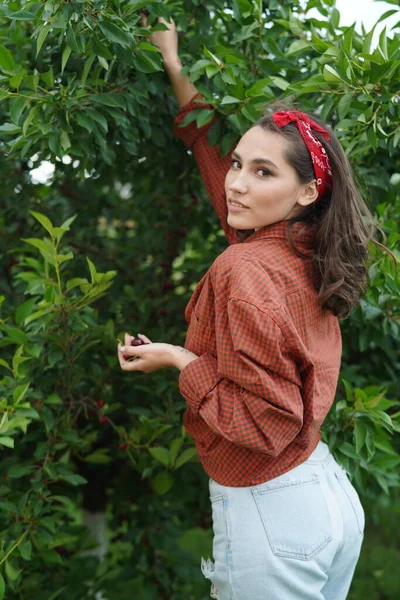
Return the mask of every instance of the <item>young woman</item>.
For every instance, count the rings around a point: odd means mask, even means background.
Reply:
[[[284,107],[262,118],[244,134],[229,156],[221,157],[217,147],[207,143],[208,124],[198,129],[195,123],[179,128],[183,119],[193,108],[209,107],[188,78],[181,75],[176,28],[172,22],[167,31],[154,33],[152,40],[159,45],[180,109],[175,122],[175,131],[193,153],[229,244],[200,281],[184,313],[189,324],[185,348],[154,342],[139,334],[148,345],[130,348],[132,336],[126,335],[124,347],[119,347],[119,358],[122,370],[150,372],[170,365],[180,369],[179,386],[188,407],[183,418],[186,429],[194,438],[201,463],[208,474],[214,533],[213,560],[202,560],[202,572],[212,582],[211,597],[221,600],[345,600],[363,542],[364,512],[355,489],[318,432],[334,400],[341,360],[341,338],[338,317],[346,317],[365,291],[368,244],[374,228],[365,226],[362,214],[371,217],[357,189],[347,157],[331,129],[314,116]]]

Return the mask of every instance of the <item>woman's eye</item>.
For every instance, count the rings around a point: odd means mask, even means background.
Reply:
[[[239,164],[237,160],[233,159],[231,159],[231,166],[234,167],[234,163],[238,163]]]
[[[271,175],[271,172],[269,170],[265,169],[260,169],[257,171],[265,173],[262,175],[263,177]]]

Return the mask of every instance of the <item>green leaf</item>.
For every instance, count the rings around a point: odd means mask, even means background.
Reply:
[[[212,110],[206,109],[202,109],[198,115],[196,121],[197,127],[200,127],[199,128],[208,123],[212,120],[214,115],[214,111]]]
[[[222,127],[220,118],[212,124],[207,133],[207,136],[208,142],[211,146],[215,145],[218,141],[220,137]]]
[[[11,368],[8,364],[4,359],[0,359],[0,365],[6,368],[11,371],[13,370]]]
[[[53,88],[54,86],[54,74],[53,67],[52,67],[46,72],[41,74],[41,77],[44,82],[49,88]]]
[[[55,237],[53,231],[54,233],[54,227],[49,218],[45,215],[41,213],[34,211],[29,211],[32,216],[49,232],[52,237]]]
[[[274,85],[280,89],[284,91],[286,91],[289,86],[289,82],[284,79],[280,77],[272,77],[271,80],[271,85]]]
[[[89,463],[96,464],[108,464],[112,462],[112,458],[108,455],[110,449],[106,448],[100,448],[94,452],[89,454],[85,456],[84,460]]]
[[[110,69],[109,68],[108,62],[103,57],[99,56],[97,57],[100,65],[106,70]]]
[[[54,250],[49,239],[29,238],[26,239],[22,238],[22,242],[23,241],[39,249],[44,257],[54,266]]]
[[[0,436],[0,445],[2,445],[8,447],[12,449],[14,448],[14,442],[13,438],[6,436]]]
[[[22,129],[23,135],[26,136],[29,126],[32,121],[40,109],[40,105],[35,105],[30,111],[24,122]]]
[[[80,41],[76,34],[75,28],[71,26],[69,26],[67,30],[66,36],[66,40],[68,45],[71,49],[74,52],[79,54],[82,50],[81,46]]]
[[[17,570],[9,560],[7,560],[5,564],[5,570],[7,577],[9,581],[15,581],[18,577],[21,571],[22,570]]]
[[[93,128],[93,122],[88,116],[86,113],[77,113],[75,117],[79,125],[84,128],[90,133],[92,132]]]
[[[27,316],[31,313],[34,307],[36,302],[36,298],[31,298],[23,303],[17,308],[16,313],[15,320],[18,326],[22,324]]]
[[[21,345],[26,345],[28,342],[28,338],[25,333],[16,327],[6,325],[8,326],[4,326],[4,330],[5,330],[8,336],[13,342],[18,344]]]
[[[15,68],[16,67],[14,59],[11,53],[4,45],[0,44],[0,70],[7,74],[14,74]]]
[[[6,412],[4,412],[2,417],[0,421],[0,434],[2,434],[6,433],[9,428],[8,413]]]
[[[33,470],[33,466],[29,465],[21,465],[15,464],[8,469],[8,474],[9,478],[16,479],[18,479],[27,475],[31,474]]]
[[[44,309],[35,312],[28,316],[25,320],[25,325],[27,325],[42,316],[49,314],[49,310],[48,309]]]
[[[61,74],[63,74],[64,70],[69,58],[72,51],[70,47],[67,44],[64,49],[62,54],[61,69]]]
[[[158,46],[155,46],[150,43],[146,41],[142,41],[137,47],[138,50],[146,50],[159,53],[160,52],[161,52]],[[208,62],[210,61],[205,61]]]
[[[363,41],[362,52],[364,54],[369,54],[374,33],[376,25],[376,23],[371,30],[365,37]]]
[[[125,110],[126,108],[126,104],[124,98],[120,95],[114,92],[108,94],[102,93],[91,95],[90,98],[95,102],[108,106],[121,108]]]
[[[5,592],[5,584],[3,576],[0,573],[0,600],[4,600]]]
[[[63,560],[59,553],[56,550],[52,549],[48,549],[50,550],[41,551],[40,554],[40,559],[46,562],[44,563],[57,565],[58,564],[63,564]]]
[[[96,110],[91,108],[90,108],[86,110],[86,113],[96,122],[100,125],[105,132],[109,131],[108,130],[108,126],[107,121],[103,114]]]
[[[37,44],[36,57],[37,57],[49,32],[51,28],[51,24],[46,24],[41,29],[37,38]]]
[[[192,447],[185,450],[184,451],[177,459],[174,466],[176,470],[177,469],[181,466],[187,462],[188,462],[197,456],[197,452],[196,448]]]
[[[17,98],[10,101],[10,116],[13,123],[18,126],[20,121],[21,115],[25,107],[28,103],[30,101],[25,98]]]
[[[184,127],[190,124],[196,120],[199,113],[201,109],[195,109],[191,111],[183,118],[183,119],[179,126],[180,127]]]
[[[333,29],[337,29],[339,27],[340,21],[340,13],[338,9],[337,8],[333,8],[331,14],[330,21],[333,28]]]
[[[351,93],[347,93],[343,95],[338,104],[338,111],[339,117],[340,119],[344,119],[348,113],[350,109],[351,103],[353,99],[353,95]]]
[[[379,39],[379,46],[378,46],[381,51],[383,56],[384,56],[385,60],[388,60],[388,52],[387,41],[386,28],[385,26],[381,33]]]
[[[86,256],[87,264],[88,262],[91,277],[91,281],[93,285],[96,281],[97,272],[95,266],[91,260],[87,257]]]
[[[306,40],[300,39],[302,40],[295,40],[290,46],[286,53],[287,56],[293,55],[306,49],[310,50],[311,49],[310,42]]]
[[[8,134],[12,135],[19,132],[21,128],[11,123],[6,123],[1,124],[0,127],[0,133]]]
[[[21,556],[23,559],[28,561],[31,560],[32,546],[32,544],[30,540],[25,540],[27,541],[24,541],[20,544],[19,549]]]
[[[85,478],[78,474],[65,474],[67,475],[62,475],[61,478],[72,485],[76,486],[80,485],[85,484],[88,482]]]
[[[30,384],[30,382],[25,383],[27,384],[23,384],[19,386],[14,390],[13,395],[14,407],[18,405],[18,403],[22,400],[29,388]]]
[[[62,404],[62,400],[58,394],[54,393],[53,393],[49,395],[45,401],[46,404],[55,405],[57,405]]]
[[[290,11],[289,20],[289,27],[292,32],[296,35],[300,35],[299,36],[303,34],[303,23],[291,12]]]
[[[364,445],[366,440],[367,430],[367,426],[361,421],[356,419],[355,424],[355,428],[354,432],[355,434],[356,448],[356,452],[359,453]]]
[[[86,83],[87,78],[91,68],[96,56],[95,54],[90,55],[85,62],[80,83],[82,87],[84,87]]]
[[[88,284],[88,280],[85,278],[74,278],[70,280],[69,280],[66,285],[66,290],[68,291],[78,286]]]
[[[77,215],[73,215],[73,216],[68,218],[61,224],[61,228],[67,231],[69,231],[70,227],[70,225],[74,222],[77,217]]]
[[[9,83],[10,87],[15,88],[19,88],[23,79],[26,74],[26,70],[23,70],[18,73],[12,77],[10,78]]]
[[[204,46],[203,49],[204,54],[209,58],[214,61],[217,66],[220,67],[223,65],[223,62],[214,54]]]
[[[61,130],[60,136],[60,140],[61,146],[64,151],[67,151],[71,146],[72,145],[68,134],[65,130]]]
[[[343,81],[342,79],[335,69],[334,69],[329,65],[324,65],[323,74],[324,77],[326,81],[331,82],[335,82],[337,83]]]
[[[123,31],[120,27],[113,23],[109,21],[103,20],[98,23],[101,30],[107,39],[115,43],[128,47],[133,42],[133,38],[127,32]]]
[[[172,475],[168,472],[163,472],[158,474],[151,480],[151,484],[154,490],[158,495],[162,495],[169,491],[172,487],[174,482]]]
[[[173,466],[175,461],[184,441],[182,437],[173,440],[171,443],[169,451],[170,459],[171,466]]]
[[[139,71],[145,73],[152,73],[157,72],[162,70],[162,60],[161,55],[157,55],[152,52],[143,51],[134,55],[133,61],[135,68]]]
[[[7,18],[14,20],[23,20],[21,21],[28,20],[32,20],[36,18],[36,14],[28,11],[26,10],[23,10],[19,11],[13,12],[7,15],[6,14]]]
[[[169,453],[167,449],[162,447],[150,447],[149,449],[149,453],[157,460],[166,466],[168,466],[170,462],[170,460]]]
[[[241,100],[232,96],[229,95],[225,95],[221,102],[221,105],[232,104],[241,102]]]

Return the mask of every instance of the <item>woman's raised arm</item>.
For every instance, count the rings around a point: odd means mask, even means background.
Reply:
[[[170,79],[173,90],[178,102],[180,109],[175,119],[174,133],[183,140],[188,148],[192,151],[200,171],[204,183],[214,208],[220,220],[221,225],[230,244],[239,242],[236,231],[228,225],[227,220],[228,212],[225,193],[225,177],[230,167],[230,152],[222,158],[217,146],[210,146],[207,137],[208,130],[218,117],[214,116],[212,121],[198,128],[195,121],[184,127],[179,127],[185,116],[195,109],[204,108],[213,109],[213,107],[205,102],[199,104],[195,99],[201,100],[202,96],[190,81],[189,77],[181,75],[182,64],[178,52],[178,35],[174,21],[169,23],[160,17],[158,21],[168,26],[168,31],[157,31],[150,36],[150,40],[159,47],[163,56],[164,67]],[[146,27],[146,19],[143,15],[142,24]]]

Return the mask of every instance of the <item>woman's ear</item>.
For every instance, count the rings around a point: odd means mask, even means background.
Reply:
[[[301,206],[307,206],[312,203],[315,202],[318,197],[318,190],[316,180],[312,180],[312,181],[308,183],[301,186],[300,193],[299,197],[297,201]]]

